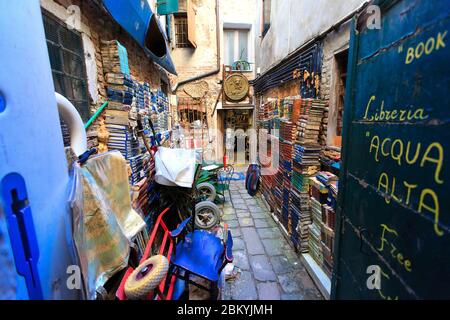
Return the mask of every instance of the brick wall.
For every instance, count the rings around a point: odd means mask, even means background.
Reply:
[[[67,9],[71,4],[80,7],[81,15],[81,22],[88,27],[89,32],[84,34],[93,42],[95,49],[95,63],[97,71],[97,85],[98,101],[94,105],[92,96],[90,97],[91,105],[91,115],[97,110],[106,99],[105,79],[103,73],[103,65],[101,55],[101,40],[118,40],[127,50],[130,70],[132,75],[140,81],[145,81],[149,83],[152,89],[160,88],[161,82],[161,77],[164,76],[165,71],[151,61],[137,43],[102,9],[92,1],[88,0],[52,0]],[[96,135],[97,128],[95,122],[88,131],[89,147],[97,146]]]

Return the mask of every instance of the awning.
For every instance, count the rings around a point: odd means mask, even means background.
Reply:
[[[160,26],[159,21],[151,9],[147,0],[103,0],[104,6],[116,22],[126,30],[138,43],[143,49],[149,58],[169,72],[176,75],[175,67],[169,53],[166,37]]]

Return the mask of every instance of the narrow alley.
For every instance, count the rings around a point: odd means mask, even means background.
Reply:
[[[281,231],[275,222],[260,195],[252,197],[247,193],[243,180],[232,180],[230,185],[232,205],[228,196],[223,213],[223,219],[229,226],[233,236],[233,245],[234,265],[240,269],[236,279],[226,282],[224,290],[224,300],[317,300],[323,298],[300,260],[299,256],[292,247],[285,239]]]
[[[325,318],[329,300],[450,300],[450,62],[450,0],[30,0],[12,1],[0,0],[0,300],[52,300],[111,301],[128,311],[125,320],[133,316],[136,309],[170,319],[265,316],[279,319],[282,310],[304,319],[303,308],[312,299],[314,317]]]

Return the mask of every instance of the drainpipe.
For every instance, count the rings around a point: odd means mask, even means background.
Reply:
[[[220,32],[219,25],[220,27],[219,10],[219,0],[216,0],[216,5],[215,9],[216,13],[216,37],[217,59],[217,65],[215,70],[206,73],[190,78],[186,79],[176,83],[174,87],[171,87],[171,94],[175,94],[178,88],[179,87],[188,83],[202,79],[211,76],[215,75],[219,73],[221,69],[220,60]]]

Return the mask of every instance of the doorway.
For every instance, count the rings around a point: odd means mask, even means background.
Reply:
[[[248,130],[253,127],[253,110],[247,109],[242,110],[236,109],[232,109],[228,110],[223,110],[224,115],[223,120],[225,136],[224,137],[224,151],[228,158],[229,164],[240,165],[244,165],[248,163],[250,155],[250,151]]]
[[[342,137],[343,121],[345,101],[346,85],[347,76],[348,58],[349,51],[347,49],[336,54],[335,57],[334,71],[333,78],[334,102],[330,100],[332,109],[330,111],[330,133],[328,137],[328,145],[338,147],[342,147]]]

